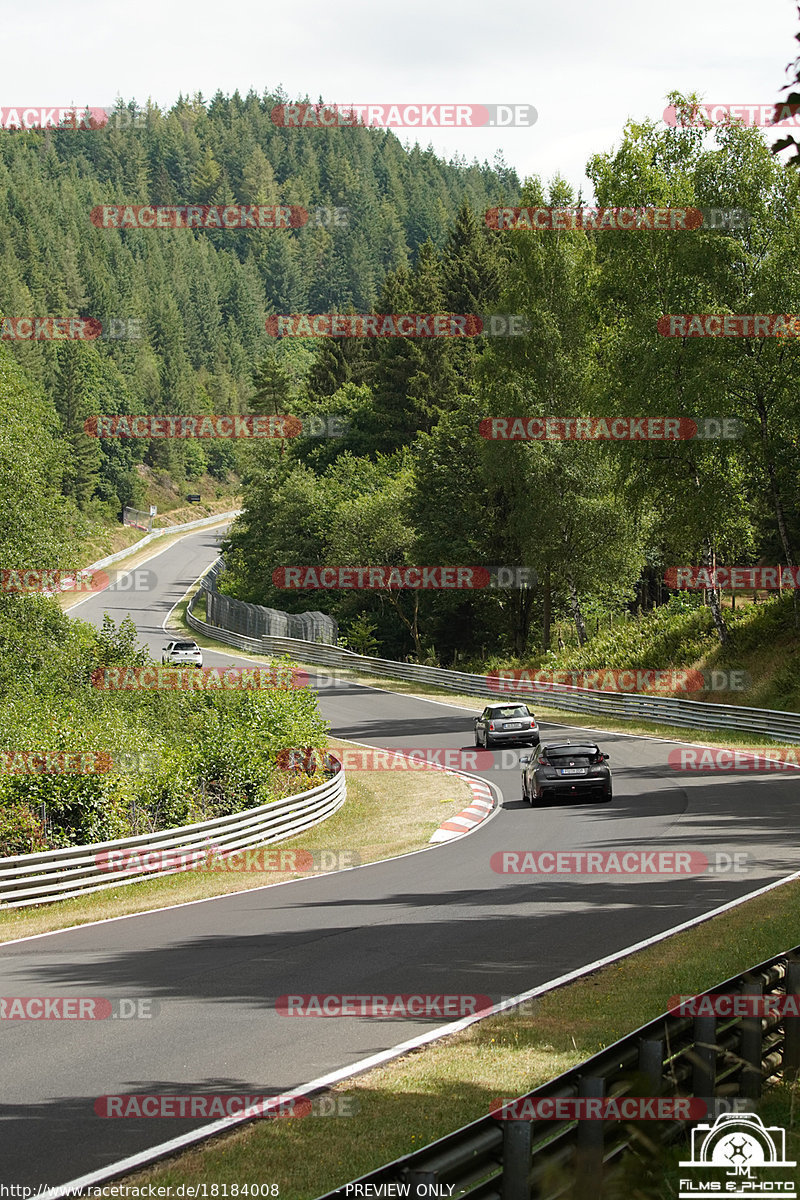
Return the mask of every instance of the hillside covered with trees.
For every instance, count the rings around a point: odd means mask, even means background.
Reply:
[[[495,230],[465,201],[443,247],[426,241],[411,266],[389,272],[378,312],[520,313],[528,320],[526,336],[452,339],[321,339],[305,380],[287,363],[273,367],[273,393],[295,396],[295,411],[332,410],[350,418],[350,433],[336,442],[306,439],[260,451],[246,489],[246,510],[230,537],[223,588],[249,601],[298,609],[320,608],[337,616],[352,647],[446,664],[538,658],[552,647],[554,621],[569,617],[579,646],[616,615],[668,600],[663,571],[675,564],[793,564],[800,536],[798,460],[800,359],[796,337],[666,337],[657,324],[664,314],[797,313],[799,229],[797,173],[778,164],[758,131],[735,125],[707,130],[629,123],[616,150],[596,155],[588,165],[599,206],[743,210],[748,219],[673,231]],[[273,586],[273,569],[288,564],[404,564],[528,565],[537,575],[535,588],[473,591],[290,591]],[[693,419],[701,433],[726,418],[735,437],[670,440],[492,440],[481,436],[481,421],[489,417]],[[571,206],[580,202],[561,181],[531,181],[523,188],[523,206]],[[709,592],[707,618],[716,639],[725,645],[730,631],[718,595]]]
[[[2,334],[24,376],[43,400],[64,452],[60,487],[76,530],[86,518],[115,520],[121,504],[143,505],[146,498],[138,463],[190,481],[207,472],[220,481],[241,469],[240,448],[234,442],[178,439],[154,442],[86,438],[82,423],[94,413],[221,414],[249,412],[254,367],[275,347],[264,321],[272,313],[374,307],[387,272],[408,266],[425,242],[443,246],[464,197],[476,209],[518,199],[519,181],[508,167],[440,161],[431,151],[405,150],[393,133],[370,129],[301,130],[276,126],[269,115],[285,95],[180,98],[170,111],[121,105],[108,124],[96,129],[0,130],[0,320],[46,316],[101,321],[105,335],[91,341],[15,341]],[[97,227],[90,215],[98,205],[298,205],[309,213],[306,224],[288,229],[120,229]],[[301,376],[312,358],[309,347],[296,343],[286,355]]]

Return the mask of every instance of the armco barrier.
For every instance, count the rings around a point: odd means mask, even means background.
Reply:
[[[739,706],[706,703],[666,697],[589,690],[567,685],[556,685],[499,692],[490,688],[485,676],[359,655],[341,648],[294,639],[269,636],[246,638],[194,617],[192,610],[199,591],[187,608],[187,622],[192,629],[214,639],[252,652],[273,655],[288,654],[293,660],[335,668],[343,668],[376,676],[412,681],[464,694],[497,700],[514,699],[544,707],[555,707],[566,711],[583,712],[626,720],[645,720],[653,723],[707,729],[728,729],[760,734],[783,741],[800,742],[800,714]]]
[[[648,1121],[645,1139],[640,1125],[618,1120],[503,1120],[487,1115],[423,1148],[325,1194],[320,1200],[367,1195],[453,1195],[465,1200],[549,1200],[568,1195],[590,1198],[603,1196],[603,1173],[631,1147],[648,1158],[685,1133],[687,1121]],[[800,1065],[800,1016],[739,1017],[692,1016],[666,1013],[527,1095],[526,1099],[618,1098],[627,1097],[697,1098],[706,1101],[708,1125],[721,1112],[752,1111],[764,1083],[782,1071],[784,1079],[796,1079]],[[799,946],[714,987],[702,995],[739,993],[748,996],[795,994],[800,992]],[[617,1182],[613,1195],[622,1195]]]
[[[239,514],[240,510],[213,515],[209,517],[186,523],[155,530],[131,546],[95,562],[82,569],[86,571],[100,570],[137,552],[143,547],[163,536],[173,533],[187,531],[213,525],[227,519],[232,520]]]
[[[180,867],[154,871],[110,872],[98,863],[98,855],[112,850],[179,852],[211,847],[230,851],[268,844],[282,840],[322,821],[339,809],[346,799],[345,770],[341,767],[330,781],[298,795],[212,820],[125,839],[0,859],[0,910],[56,901],[156,877],[179,873]]]

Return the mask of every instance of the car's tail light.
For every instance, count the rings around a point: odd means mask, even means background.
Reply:
[[[490,721],[489,725],[489,729],[490,731],[494,731],[495,727],[494,723]]]
[[[543,757],[539,757],[537,761],[539,765],[543,766],[547,765],[547,760]]]
[[[535,727],[536,729],[536,721],[531,719],[530,724],[530,728],[534,729]]]

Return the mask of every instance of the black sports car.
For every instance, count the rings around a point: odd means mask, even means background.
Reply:
[[[575,743],[566,742],[543,745],[534,755],[524,754],[519,758],[522,771],[522,798],[532,805],[554,798],[580,798],[593,795],[599,799],[610,800],[613,794],[611,772],[607,764],[609,756],[601,751],[597,744],[585,742]]]

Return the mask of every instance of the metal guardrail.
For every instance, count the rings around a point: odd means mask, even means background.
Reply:
[[[82,569],[85,573],[102,569],[135,553],[159,538],[173,533],[187,531],[213,525],[228,519],[234,519],[241,510],[235,510],[230,512],[217,514],[208,517],[185,523],[157,529],[148,534],[133,545],[95,562]]]
[[[710,1120],[723,1111],[751,1111],[764,1083],[782,1071],[785,1078],[796,1078],[800,1069],[800,1016],[744,1017],[685,1016],[665,1013],[587,1060],[527,1094],[527,1098],[620,1097],[694,1097],[704,1100]],[[453,1185],[452,1195],[462,1200],[550,1200],[577,1188],[577,1195],[601,1196],[603,1171],[636,1145],[642,1153],[642,1127],[611,1120],[549,1121],[532,1119],[501,1120],[489,1114],[435,1142],[325,1194],[320,1200],[349,1195],[442,1195],[442,1185]],[[800,947],[795,947],[701,994],[777,995],[800,993]],[[654,1152],[681,1137],[689,1122],[645,1122]],[[387,1184],[408,1186],[410,1191],[384,1191]],[[378,1190],[354,1190],[359,1185],[376,1185]]]
[[[192,613],[199,591],[187,608],[187,622],[192,629],[209,637],[253,652],[274,655],[289,654],[293,660],[419,683],[481,698],[519,700],[541,706],[606,716],[624,720],[644,720],[654,723],[697,728],[742,730],[783,741],[800,742],[800,714],[734,705],[714,704],[667,697],[590,690],[567,685],[525,686],[516,691],[504,685],[502,692],[489,686],[486,676],[359,655],[341,648],[294,639],[269,636],[246,638],[196,618]]]
[[[140,864],[130,870],[113,869],[107,857],[115,851],[156,852],[169,862],[188,857],[204,850],[232,852],[280,841],[322,821],[338,810],[346,800],[346,777],[342,765],[336,759],[339,769],[332,779],[300,794],[208,821],[129,838],[0,859],[0,910],[56,901],[186,870],[186,865],[142,870]]]

